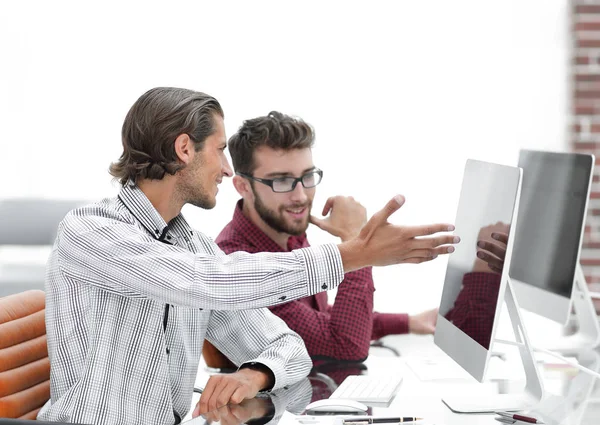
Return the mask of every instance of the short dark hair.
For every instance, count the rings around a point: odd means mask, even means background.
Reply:
[[[216,99],[206,94],[186,89],[169,87],[158,87],[145,92],[133,105],[126,116],[122,129],[123,152],[118,161],[110,165],[109,172],[123,185],[138,178],[143,178],[161,180],[167,173],[173,175],[185,166],[179,162],[174,146],[174,141],[180,134],[188,134],[195,144],[196,151],[201,150],[207,137],[215,132],[215,115],[224,117],[223,110]]]
[[[235,171],[239,173],[252,174],[256,166],[253,154],[258,147],[265,146],[277,150],[286,150],[312,148],[314,141],[314,129],[301,119],[289,116],[273,110],[268,115],[244,121],[242,126],[238,130],[229,140],[228,145]]]

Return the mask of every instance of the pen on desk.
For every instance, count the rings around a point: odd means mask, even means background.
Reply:
[[[366,417],[368,418],[363,418],[345,419],[343,422],[344,425],[355,425],[378,424],[385,424],[406,423],[419,421],[424,418],[410,417],[387,417],[389,418],[381,417],[382,418]]]
[[[535,418],[522,415],[518,414],[515,414],[507,412],[494,412],[497,414],[503,417],[507,418],[511,418],[519,421],[537,424],[543,424],[545,423]]]

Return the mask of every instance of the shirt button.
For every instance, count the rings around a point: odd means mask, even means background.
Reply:
[[[170,353],[170,349],[168,348],[166,348],[166,354],[169,355]]]
[[[328,285],[327,287],[327,284],[324,284],[320,287],[323,289],[327,289]]]
[[[184,236],[184,240],[187,242],[189,242],[189,238],[186,236]]]
[[[286,298],[286,296],[281,296],[279,299],[279,300],[284,301]]]
[[[155,229],[155,234],[158,234],[156,235],[160,234],[159,230],[157,229]]]

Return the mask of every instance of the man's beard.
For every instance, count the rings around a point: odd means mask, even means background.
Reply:
[[[188,203],[203,209],[210,209],[214,208],[216,204],[216,200],[208,194],[203,184],[201,183],[192,184],[186,183],[180,189],[180,193],[183,198],[185,204],[189,204]],[[194,182],[198,180],[198,177],[201,173],[202,162],[200,156],[198,156],[193,163],[181,171],[184,182]]]
[[[309,223],[308,216],[309,218],[312,205],[312,201],[308,201],[303,204],[294,204],[286,207],[282,206],[279,209],[279,215],[277,212],[266,207],[258,195],[253,190],[255,199],[254,203],[254,207],[258,214],[264,222],[276,231],[280,233],[284,233],[295,236],[299,236],[305,233]],[[308,213],[306,217],[306,222],[296,225],[290,225],[285,219],[283,210],[287,208],[304,208],[304,207],[308,209]]]
[[[200,208],[209,210],[210,209],[214,208],[216,204],[213,200],[206,197],[204,193],[199,193],[191,199],[186,202]]]

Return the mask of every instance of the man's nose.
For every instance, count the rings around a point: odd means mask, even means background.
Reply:
[[[224,176],[231,177],[233,176],[233,171],[226,157],[225,156],[222,166],[222,172]]]
[[[295,187],[290,194],[291,196],[290,195],[291,200],[303,202],[307,200],[306,190],[302,184],[300,183],[302,182],[297,182],[296,186]]]

